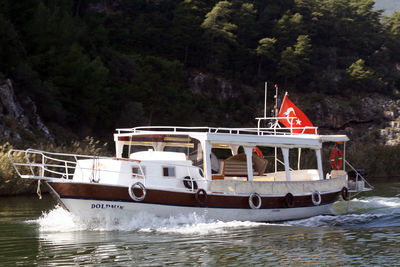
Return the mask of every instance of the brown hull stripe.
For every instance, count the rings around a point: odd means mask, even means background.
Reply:
[[[209,194],[205,200],[200,202],[195,198],[195,193],[189,192],[175,192],[160,190],[147,189],[145,200],[137,203],[157,204],[166,205],[199,207],[220,208],[249,208],[249,196],[236,196]],[[60,183],[51,182],[47,183],[63,198],[88,199],[95,200],[117,201],[130,202],[135,202],[130,196],[128,192],[128,187],[107,186],[96,184],[72,183]],[[285,197],[261,197],[262,201],[261,209],[286,208]],[[301,207],[314,206],[310,194],[303,196],[294,196],[293,207]],[[338,200],[341,191],[321,195],[321,201],[320,205],[330,204]],[[138,190],[135,195],[141,196]]]

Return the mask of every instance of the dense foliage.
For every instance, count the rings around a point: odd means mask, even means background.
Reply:
[[[198,124],[229,120],[241,123],[251,120],[262,92],[254,92],[254,88],[262,88],[265,80],[281,83],[286,90],[335,94],[371,92],[393,93],[399,84],[400,78],[397,68],[400,61],[400,13],[395,13],[390,17],[383,17],[381,11],[373,10],[374,0],[250,0],[214,1],[192,0],[27,0],[23,1],[0,0],[0,76],[9,77],[14,81],[19,94],[31,96],[38,105],[40,114],[47,123],[55,122],[88,135],[87,129],[94,129],[99,133],[108,132],[115,127],[131,127],[140,124]],[[202,85],[208,93],[191,90],[189,84],[197,72],[209,74]],[[229,81],[233,85],[230,93],[220,97],[221,81]]]

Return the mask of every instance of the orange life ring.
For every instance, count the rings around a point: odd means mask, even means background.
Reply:
[[[334,170],[339,170],[342,166],[343,160],[341,151],[336,147],[332,150],[330,157],[330,161],[331,165]],[[337,155],[337,165],[335,159]]]
[[[256,153],[259,157],[263,157],[263,155],[261,151],[258,147],[253,147],[252,152]]]

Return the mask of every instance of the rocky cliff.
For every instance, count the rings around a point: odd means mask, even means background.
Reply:
[[[289,93],[289,97],[299,108],[303,110],[313,123],[315,125],[319,127],[320,133],[328,133],[333,134],[341,133],[346,134],[352,139],[352,143],[373,142],[381,145],[394,146],[400,144],[400,104],[399,100],[383,95],[373,94],[341,96],[312,93],[307,94]],[[235,90],[235,86],[229,81],[201,72],[192,72],[189,80],[189,84],[193,93],[200,96],[215,98],[221,102],[228,101],[232,99],[239,99],[238,102],[243,101],[249,97],[244,97],[242,92]],[[255,116],[262,116],[264,107],[264,88],[247,88],[256,104],[254,108]],[[269,90],[268,111],[273,108],[275,89],[271,86]],[[279,100],[282,101],[284,89],[281,89]]]
[[[339,96],[326,96],[321,102],[316,104],[316,109],[310,112],[311,116],[315,119],[315,125],[319,126],[322,131],[326,131],[331,133],[338,132],[342,132],[348,135],[354,143],[360,143],[365,141],[370,142],[374,142],[377,144],[391,146],[400,144],[400,105],[396,100],[382,95],[369,95],[367,96],[352,96],[347,98]]]
[[[22,141],[26,139],[33,141],[37,138],[40,139],[45,139],[54,142],[54,139],[49,130],[42,121],[40,117],[37,113],[37,108],[35,103],[27,96],[19,96],[17,97],[14,91],[12,83],[10,79],[0,80],[0,139],[3,139],[13,141]]]

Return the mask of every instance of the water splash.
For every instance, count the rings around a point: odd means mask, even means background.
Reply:
[[[165,218],[161,218],[147,213],[140,213],[133,217],[121,217],[115,218],[112,214],[108,216],[99,216],[98,218],[84,219],[77,217],[58,206],[52,210],[43,214],[40,218],[34,221],[39,225],[39,231],[43,233],[48,232],[72,232],[89,230],[90,231],[125,231],[148,232],[183,234],[196,234],[201,235],[225,233],[240,228],[251,228],[277,224],[272,224],[234,221],[228,222],[224,222],[208,219],[195,213]],[[400,198],[396,197],[369,197],[367,198],[354,199],[349,202],[338,202],[334,208],[338,215],[332,216],[317,216],[306,219],[281,223],[281,226],[329,227],[365,227],[369,228],[380,227],[400,227]]]
[[[151,232],[185,234],[195,234],[204,235],[213,233],[224,233],[234,228],[249,228],[264,225],[263,223],[247,222],[234,221],[228,222],[224,222],[207,219],[194,213],[183,215],[164,218],[157,217],[152,214],[146,213],[139,213],[134,218],[128,217],[99,216],[98,218],[84,219],[75,216],[57,205],[53,210],[42,214],[42,216],[33,222],[38,223],[40,232],[66,232],[90,230],[93,231],[126,231]]]
[[[396,197],[379,197],[375,196],[366,198],[354,199],[349,202],[338,202],[334,208],[339,215],[333,216],[316,216],[311,218],[289,222],[286,222],[285,225],[297,225],[309,227],[322,227],[326,226],[351,227],[379,228],[394,227],[400,227],[400,198]]]
[[[377,197],[371,197],[363,199],[353,199],[352,201],[355,205],[357,207],[368,209],[390,208],[395,209],[396,209],[400,208],[400,198],[398,197],[379,197],[375,196]]]

